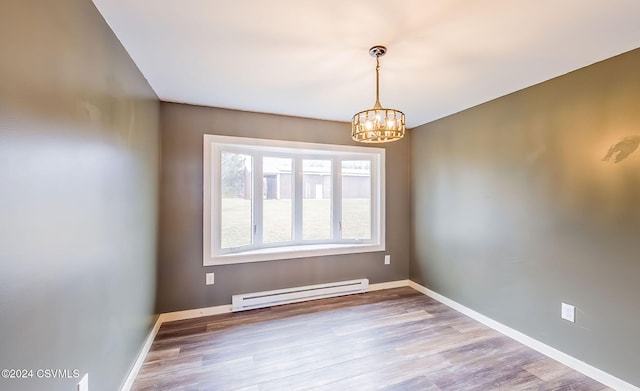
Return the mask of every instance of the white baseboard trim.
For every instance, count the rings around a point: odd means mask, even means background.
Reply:
[[[401,287],[405,287],[409,286],[409,280],[396,280],[398,281],[394,281],[386,282],[382,283],[370,284],[367,291],[376,291],[380,290],[396,288]]]
[[[231,304],[225,305],[188,310],[165,313],[159,315],[153,327],[150,331],[136,360],[125,381],[120,390],[121,391],[130,391],[131,388],[144,362],[161,325],[166,322],[174,321],[227,313],[231,312]]]
[[[209,307],[188,310],[165,313],[160,314],[159,319],[161,323],[195,318],[214,315],[222,314],[231,312],[231,304]],[[409,286],[409,280],[399,280],[395,281],[381,283],[370,284],[367,291],[374,291]]]
[[[231,304],[209,307],[188,310],[165,313],[160,314],[159,319],[161,323],[195,318],[214,315],[222,314],[231,312]],[[386,282],[382,283],[370,284],[367,291],[374,291],[409,286],[409,280],[398,280],[396,281]]]
[[[222,314],[231,312],[231,303],[226,305],[215,306],[209,307],[180,311],[165,313],[160,314],[160,319],[162,323],[167,322],[189,319],[207,316]]]
[[[160,314],[161,323],[195,318],[214,315],[222,314],[231,312],[231,304],[224,305],[209,307],[180,311],[165,313]],[[395,281],[381,283],[370,284],[367,291],[374,291],[409,286],[409,280],[399,280]]]
[[[555,360],[607,386],[619,391],[640,391],[640,388],[622,380],[612,375],[545,344],[516,330],[502,324],[465,306],[450,299],[419,284],[409,280],[408,286],[428,296],[473,319]]]
[[[149,333],[139,354],[120,391],[129,391],[133,384],[138,373],[141,368],[161,325],[166,322],[190,319],[207,316],[222,314],[231,312],[231,304],[216,306],[187,310],[165,313],[161,313],[158,317],[153,327]],[[369,284],[368,291],[374,291],[409,286],[409,280],[399,280],[395,281],[373,284]]]
[[[502,324],[438,293],[410,280],[398,280],[382,283],[370,284],[367,291],[374,291],[408,286],[487,326],[583,374],[607,386],[619,391],[640,391],[639,387],[633,385],[543,343],[516,330]],[[160,314],[153,327],[146,339],[137,359],[120,391],[129,391],[144,361],[162,323],[227,313],[231,313],[231,304],[181,311]]]
[[[147,336],[134,364],[129,373],[124,383],[121,388],[121,391],[130,391],[131,388],[145,360],[155,338],[162,323],[160,316],[159,316],[154,324],[154,325]]]

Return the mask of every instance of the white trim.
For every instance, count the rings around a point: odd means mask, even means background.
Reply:
[[[385,245],[375,244],[350,244],[334,243],[332,244],[312,244],[265,248],[238,253],[234,253],[216,256],[207,266],[211,266],[249,262],[258,262],[276,260],[294,259],[298,258],[360,253],[377,252],[385,252]]]
[[[196,309],[187,310],[165,313],[160,314],[160,319],[162,323],[167,322],[189,319],[208,316],[229,313],[231,312],[231,303],[226,305],[215,306]]]
[[[500,323],[465,306],[452,300],[417,283],[409,281],[409,286],[414,289],[487,326],[565,365],[607,386],[619,391],[640,391],[640,388],[635,386],[556,349],[545,344],[514,329]]]
[[[159,315],[153,327],[150,331],[138,355],[136,360],[120,390],[121,391],[130,391],[131,388],[146,358],[154,340],[162,324],[166,322],[189,319],[207,316],[227,313],[231,313],[231,305],[223,305],[196,309],[164,313]]]
[[[159,315],[153,327],[146,338],[142,348],[139,353],[137,358],[126,379],[120,391],[129,391],[133,385],[134,381],[142,366],[161,325],[166,322],[189,319],[220,314],[231,313],[232,304],[223,305],[187,310],[165,313]],[[410,280],[399,280],[395,281],[374,284],[370,284],[367,291],[374,291],[409,286]]]
[[[398,280],[396,281],[392,281],[380,283],[372,284],[370,284],[368,290],[366,291],[375,291],[389,289],[409,286],[410,280]]]
[[[161,316],[158,316],[143,345],[132,368],[131,369],[124,383],[121,388],[121,391],[129,391],[133,385],[134,382],[145,360],[155,338],[162,323]]]
[[[308,155],[323,155],[327,152],[333,152],[358,153],[368,154],[374,151],[384,150],[384,148],[359,145],[335,144],[293,141],[274,139],[257,138],[233,136],[226,136],[211,134],[204,134],[205,138],[209,143],[226,144],[239,146],[249,149],[262,150],[264,146],[269,148],[276,152],[288,153],[290,149],[304,150]]]
[[[419,284],[409,280],[398,280],[369,285],[368,291],[374,291],[408,286],[489,327],[583,374],[607,386],[619,391],[640,391],[640,388],[566,354],[518,331],[502,324]],[[231,313],[231,304],[223,305],[160,314],[153,328],[150,332],[139,354],[137,359],[120,391],[129,391],[146,357],[154,339],[162,323],[227,313]]]
[[[385,213],[385,149],[359,146],[323,144],[303,142],[223,136],[203,134],[203,265],[208,266],[334,255],[385,251],[386,232]],[[220,203],[220,157],[223,152],[227,152],[250,155],[253,167],[252,172],[253,177],[251,195],[253,236],[251,242],[235,248],[221,248],[220,229],[221,214]],[[274,154],[292,159],[292,170],[294,195],[293,202],[294,207],[292,224],[293,234],[292,240],[281,243],[262,243],[262,186],[263,176],[261,170],[263,158]],[[331,237],[323,240],[304,240],[302,233],[302,189],[303,159],[318,159],[331,161],[332,184],[331,201],[333,206],[331,219],[332,223]],[[341,183],[340,179],[342,175],[340,162],[348,160],[366,160],[370,162],[371,193],[371,230],[369,239],[342,239],[340,206],[342,202]]]
[[[187,310],[165,313],[160,314],[159,319],[160,323],[182,320],[227,313],[232,313],[231,304]],[[402,287],[410,286],[411,280],[399,280],[373,284],[370,284],[367,291],[374,291]]]

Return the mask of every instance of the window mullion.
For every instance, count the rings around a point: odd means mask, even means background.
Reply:
[[[294,242],[302,242],[303,208],[303,184],[302,161],[302,157],[298,156],[293,156],[293,170],[294,174],[293,179],[294,193],[293,206],[294,210],[293,223],[293,238]]]
[[[332,163],[332,174],[333,179],[332,188],[332,237],[334,241],[342,241],[342,181],[341,168],[342,166],[340,158],[334,156]]]
[[[253,216],[252,220],[253,224],[253,246],[260,247],[263,243],[263,166],[263,155],[257,152],[253,152],[253,170],[254,174],[253,183]]]
[[[370,241],[377,241],[375,239],[378,235],[378,231],[377,227],[379,224],[379,214],[378,212],[380,209],[378,205],[379,199],[378,193],[379,183],[379,171],[378,163],[376,159],[370,159],[370,173],[371,177],[370,188],[370,217],[371,221],[370,232]]]
[[[371,171],[372,175],[371,186],[371,237],[372,241],[377,242],[384,241],[383,233],[385,232],[385,228],[383,225],[385,220],[382,214],[385,210],[385,200],[383,196],[385,191],[384,187],[385,185],[384,176],[384,161],[378,157],[371,160]]]
[[[214,145],[208,145],[211,158],[208,163],[210,172],[208,179],[210,192],[208,201],[210,202],[210,214],[211,218],[208,222],[209,229],[211,229],[211,235],[209,235],[210,245],[210,250],[212,254],[220,252],[221,242],[221,225],[220,227],[221,217],[222,200],[221,193],[221,148]]]

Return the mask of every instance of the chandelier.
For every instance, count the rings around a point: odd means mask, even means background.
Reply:
[[[395,141],[401,139],[405,133],[405,114],[399,110],[382,107],[379,100],[379,58],[385,55],[387,50],[385,46],[373,46],[369,51],[369,55],[376,58],[376,100],[373,108],[355,114],[352,119],[352,139],[359,142],[370,143],[381,143]]]

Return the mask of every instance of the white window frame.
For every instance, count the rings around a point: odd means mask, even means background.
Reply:
[[[385,149],[368,147],[324,144],[223,136],[205,134],[203,142],[203,265],[206,266],[331,255],[385,251]],[[342,173],[341,164],[335,163],[344,160],[371,160],[371,239],[361,240],[335,238],[327,240],[303,241],[301,237],[300,211],[302,207],[298,205],[302,199],[301,162],[307,159],[332,159],[332,235],[341,230],[340,222],[342,214],[341,207]],[[220,249],[221,196],[221,180],[220,157],[222,151],[253,155],[252,182],[254,226],[253,245],[225,249]],[[262,157],[293,157],[293,167],[294,194],[292,202],[297,213],[293,213],[293,230],[291,242],[281,243],[260,243],[262,236],[261,228],[262,210],[262,178]]]

